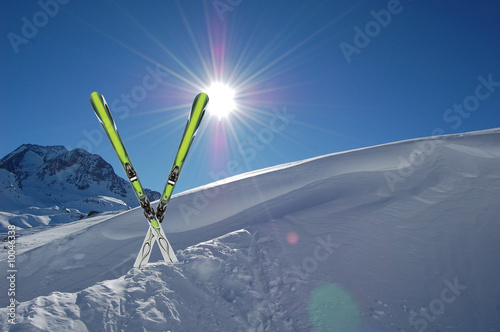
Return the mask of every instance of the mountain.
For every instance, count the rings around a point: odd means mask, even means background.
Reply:
[[[53,223],[60,223],[78,220],[92,211],[102,212],[124,210],[138,205],[137,201],[130,186],[126,180],[116,175],[111,165],[95,154],[91,154],[82,149],[76,149],[69,151],[63,146],[42,146],[30,144],[24,144],[0,160],[0,194],[2,198],[0,202],[0,229],[5,230],[9,223],[21,227],[28,227]],[[159,193],[149,191],[151,199],[159,199]]]
[[[101,215],[34,234],[18,237],[16,260],[16,321],[13,325],[8,322],[8,296],[0,297],[0,329],[15,331],[336,331],[344,332],[477,331],[500,331],[500,263],[498,259],[500,226],[498,219],[500,212],[500,129],[417,139],[328,155],[239,175],[176,195],[171,200],[163,226],[180,262],[169,266],[161,262],[158,248],[153,248],[151,263],[142,270],[131,268],[148,227],[139,208],[109,218]],[[7,268],[0,271],[0,289],[9,289]],[[0,262],[7,261],[7,250],[0,254]]]

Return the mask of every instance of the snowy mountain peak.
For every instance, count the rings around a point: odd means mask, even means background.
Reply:
[[[0,160],[0,167],[14,173],[19,170],[28,172],[42,165],[46,159],[50,159],[68,151],[64,146],[43,146],[31,144],[24,144]]]
[[[35,191],[42,192],[43,200],[58,200],[58,198],[51,198],[54,191],[64,190],[69,191],[73,194],[78,191],[83,191],[87,194],[103,194],[105,189],[115,197],[128,200],[128,182],[115,174],[111,165],[103,160],[100,156],[90,153],[82,149],[68,150],[61,146],[42,146],[30,144],[26,144],[17,149],[0,161],[0,166],[16,176],[18,180],[19,187],[29,192]]]
[[[98,155],[90,153],[82,149],[69,150],[62,146],[43,146],[31,144],[24,144],[0,160],[0,194],[3,198],[0,202],[0,211],[18,214],[33,213],[33,208],[42,209],[49,209],[49,214],[61,211],[58,207],[62,206],[75,209],[75,215],[72,219],[77,219],[92,211],[98,211],[121,210],[138,205],[134,194],[127,181],[114,173],[113,167]],[[14,223],[20,227],[33,226],[32,222],[26,220]],[[159,199],[159,193],[146,190],[151,200]],[[5,227],[9,218],[0,218],[1,225]]]

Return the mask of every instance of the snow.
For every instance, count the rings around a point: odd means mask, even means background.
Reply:
[[[3,330],[26,331],[342,331],[500,331],[500,263],[498,259],[500,226],[498,197],[500,193],[500,128],[485,131],[404,141],[324,156],[240,175],[176,195],[171,201],[163,226],[180,262],[172,265],[161,263],[158,249],[154,248],[150,263],[143,271],[131,267],[147,229],[147,224],[139,208],[110,217],[101,215],[18,238],[16,298],[19,302],[15,326],[7,321],[7,297],[1,297],[0,326]],[[0,270],[0,289],[7,289],[6,267]],[[5,262],[8,254],[2,253],[0,261]]]
[[[117,215],[119,212],[105,212],[88,219],[84,219],[67,224],[51,226],[44,228],[40,227],[36,227],[25,230],[22,231],[22,235],[16,242],[16,254],[21,254],[25,252],[44,245],[61,237],[67,236],[71,234],[85,229],[92,225],[99,223],[108,219],[112,216]],[[4,251],[0,255],[0,259],[4,260],[6,259]]]

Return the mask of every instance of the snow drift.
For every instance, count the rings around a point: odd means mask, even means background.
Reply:
[[[160,262],[148,265],[143,271],[131,268],[147,228],[142,211],[137,209],[85,226],[66,225],[19,239],[16,299],[20,301],[15,326],[8,323],[5,309],[1,309],[0,325],[5,329],[43,331],[141,331],[311,331],[500,331],[500,262],[498,258],[500,226],[500,129],[411,140],[329,155],[240,175],[177,195],[171,201],[164,224],[165,231],[180,260],[179,264],[167,265]],[[0,271],[0,287],[6,289],[6,268]],[[160,259],[159,251],[155,248],[151,261]],[[63,235],[57,237],[42,234],[56,231]],[[2,307],[6,306],[8,299],[2,297]]]

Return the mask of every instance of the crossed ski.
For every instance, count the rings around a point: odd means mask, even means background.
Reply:
[[[165,262],[169,263],[173,263],[178,261],[176,256],[160,224],[164,218],[166,209],[190,148],[205,112],[205,109],[208,103],[208,96],[204,93],[198,94],[194,100],[191,109],[183,135],[160,200],[158,204],[156,212],[152,207],[150,202],[146,195],[135,169],[126,150],[108,106],[102,94],[97,92],[93,92],[90,97],[90,102],[93,109],[109,139],[117,155],[131,185],[149,224],[148,230],[134,265],[134,267],[140,268],[148,263],[154,243],[157,242]]]

